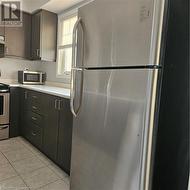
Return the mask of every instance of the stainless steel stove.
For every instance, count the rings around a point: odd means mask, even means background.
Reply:
[[[1,84],[0,82],[0,140],[3,140],[9,138],[9,109],[10,97],[10,93],[9,86],[4,84]]]

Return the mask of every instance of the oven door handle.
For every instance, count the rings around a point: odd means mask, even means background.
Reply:
[[[6,126],[4,127],[0,127],[0,130],[4,130],[8,128],[10,126]]]
[[[9,103],[10,99],[9,101],[10,93],[0,93],[0,97],[3,97],[3,111],[1,115],[0,114],[1,120],[3,116],[4,118],[6,114],[8,118],[9,116]]]

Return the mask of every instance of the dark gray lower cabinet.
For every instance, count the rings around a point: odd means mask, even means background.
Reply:
[[[48,156],[54,161],[56,161],[57,149],[58,138],[59,118],[59,111],[56,106],[58,99],[57,97],[47,95],[43,95],[43,100],[46,105],[45,104],[46,109],[44,110],[45,114],[44,124],[43,129],[44,127],[43,142],[43,149],[44,153]]]
[[[10,134],[9,134],[11,138],[20,135],[19,126],[19,116],[20,112],[19,95],[19,90],[21,89],[17,88],[10,88]]]
[[[62,98],[50,95],[29,90],[21,89],[20,92],[20,118],[21,134],[35,146],[48,156],[52,160],[65,170],[65,172],[70,173],[71,152],[72,132],[72,116],[69,105],[69,100]]]
[[[59,115],[59,124],[58,141],[58,145],[57,158],[57,162],[68,174],[70,173],[71,155],[71,150],[72,140],[71,142],[72,136],[72,124],[73,120],[72,113],[69,111],[67,110],[70,110],[70,104],[68,100],[64,100],[64,99],[60,102],[62,103],[62,107],[60,112]]]

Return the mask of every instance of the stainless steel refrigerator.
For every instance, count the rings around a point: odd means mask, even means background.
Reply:
[[[75,117],[73,129],[72,155],[71,174],[71,190],[149,190],[151,183],[151,176],[153,152],[153,135],[155,126],[156,110],[156,103],[158,96],[158,88],[159,74],[162,68],[160,64],[165,10],[165,0],[95,0],[80,8],[78,12],[78,20],[74,28],[73,43],[73,57],[71,91],[71,109]]]

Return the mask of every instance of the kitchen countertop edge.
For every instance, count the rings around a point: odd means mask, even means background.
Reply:
[[[30,85],[14,84],[9,84],[10,87],[17,87],[26,89],[31,90],[37,91],[38,92],[45,93],[51,95],[57,96],[63,98],[70,99],[70,89],[69,89],[58,87],[43,85]]]

